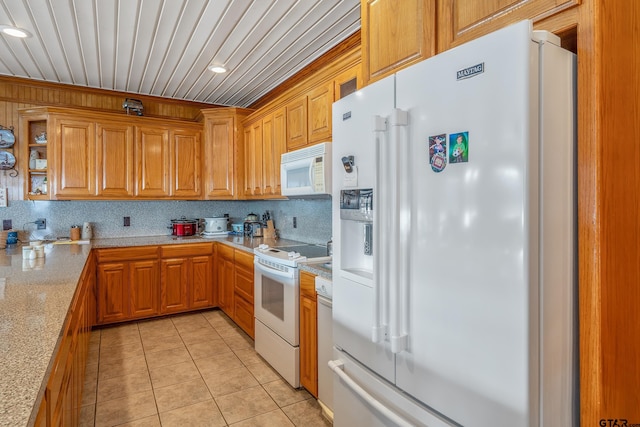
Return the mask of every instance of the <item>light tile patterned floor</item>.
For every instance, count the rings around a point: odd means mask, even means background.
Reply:
[[[93,331],[84,388],[81,426],[265,426],[286,426],[325,427],[331,424],[322,417],[318,403],[307,391],[294,389],[275,372],[253,349],[253,341],[219,309],[203,312],[125,324]]]

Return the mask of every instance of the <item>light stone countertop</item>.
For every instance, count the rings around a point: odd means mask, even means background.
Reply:
[[[189,237],[178,238],[174,236],[163,235],[159,236],[93,239],[89,245],[66,244],[48,244],[45,248],[45,257],[35,260],[23,260],[21,246],[0,250],[0,426],[22,426],[27,425],[34,406],[40,404],[53,359],[59,345],[63,326],[83,269],[91,249],[211,242],[221,242],[242,250],[253,253],[253,249],[263,242],[272,246],[285,246],[303,243],[287,239],[271,240],[238,236],[226,236],[215,238]],[[327,277],[327,272],[316,265],[300,263],[300,269]]]
[[[50,365],[59,345],[63,325],[84,266],[91,249],[91,245],[47,245],[45,249],[46,257],[35,260],[23,260],[21,246],[0,250],[0,426],[22,426],[27,424],[35,403],[39,403],[42,398],[44,379],[49,377]]]

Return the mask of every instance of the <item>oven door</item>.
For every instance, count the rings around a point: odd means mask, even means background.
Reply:
[[[256,256],[254,262],[255,270],[255,293],[254,297],[255,305],[254,310],[256,319],[264,324],[294,347],[299,345],[299,295],[298,268],[276,265],[270,262],[261,263],[261,258]]]

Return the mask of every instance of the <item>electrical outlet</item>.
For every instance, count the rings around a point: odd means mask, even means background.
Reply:
[[[293,228],[297,228],[297,217],[293,217]]]
[[[36,225],[38,230],[46,229],[46,219],[44,218],[38,218],[35,222]]]
[[[3,220],[3,230],[8,230],[12,229],[12,220],[10,219],[6,219],[8,220]]]
[[[123,225],[126,227],[130,226],[130,218],[129,216],[125,216],[123,219]]]

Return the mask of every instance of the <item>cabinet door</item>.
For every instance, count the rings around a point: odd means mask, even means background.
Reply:
[[[136,132],[135,149],[136,161],[136,174],[137,182],[136,195],[143,197],[166,197],[170,195],[169,176],[169,169],[170,165],[169,156],[169,133],[168,129],[158,128],[137,127]]]
[[[244,168],[245,196],[250,197],[262,196],[262,172],[263,168],[262,161],[263,154],[262,139],[262,121],[251,124],[245,131],[244,148]]]
[[[317,299],[315,289],[315,276],[306,272],[301,272],[300,277],[300,377],[301,385],[305,387],[313,396],[317,398],[318,390],[318,373],[317,350]]]
[[[68,119],[55,119],[55,133],[54,146],[55,154],[52,172],[54,198],[87,198],[96,194],[95,165],[95,125],[92,121]]]
[[[361,64],[359,64],[342,73],[335,78],[333,83],[334,85],[334,102],[362,88],[362,69]]]
[[[286,127],[287,137],[286,146],[288,151],[305,146],[308,142],[307,135],[307,97],[302,98],[294,101],[286,106]]]
[[[391,74],[400,69],[429,57],[435,53],[435,20],[436,2],[432,0],[404,0],[400,2],[396,0],[361,0],[362,46],[362,59],[364,79],[366,84]]]
[[[307,389],[313,396],[317,398],[318,391],[317,364],[317,304],[316,300],[302,295],[300,298],[300,379],[301,385]]]
[[[168,259],[161,261],[161,313],[170,313],[182,311],[188,309],[188,300],[187,289],[190,278],[187,259]]]
[[[234,317],[233,312],[234,282],[235,276],[234,249],[222,244],[217,244],[216,252],[217,254],[216,269],[217,275],[218,297],[218,305],[224,312],[232,318]]]
[[[233,318],[239,327],[252,338],[256,337],[255,336],[254,311],[253,303],[247,301],[243,298],[236,295],[234,297],[234,313]]]
[[[149,260],[147,261],[139,261],[131,262],[129,266],[130,290],[130,318],[147,317],[159,314],[159,302],[158,261]]]
[[[200,198],[201,194],[201,153],[202,149],[201,144],[200,133],[195,131],[183,130],[176,130],[171,132],[172,140],[170,154],[171,152],[171,195],[176,197],[193,198]]]
[[[98,269],[97,291],[98,303],[98,323],[108,323],[123,320],[127,318],[129,312],[128,303],[129,300],[128,295],[128,265],[124,262],[113,263],[99,264]]]
[[[192,281],[189,294],[189,308],[203,308],[213,306],[212,267],[212,261],[210,256],[200,256],[191,258]]]
[[[263,196],[281,196],[280,171],[281,156],[286,150],[286,118],[285,109],[283,108],[264,118],[262,124],[263,146]]]
[[[581,0],[498,0],[473,2],[457,0],[438,1],[437,18],[438,16],[437,28],[438,52],[442,52],[462,43],[469,41],[524,19],[533,19],[534,22],[548,17],[580,4]]]
[[[134,129],[133,125],[117,123],[97,123],[97,138],[96,142],[97,162],[96,170],[98,186],[97,195],[102,196],[107,196],[111,198],[131,198],[134,193],[134,156],[133,151]]]
[[[226,118],[205,119],[205,127],[204,166],[205,170],[204,174],[205,196],[210,199],[223,198],[232,198],[234,194],[234,155],[235,151],[234,140],[234,119],[230,117]]]
[[[319,142],[330,141],[332,128],[331,120],[332,112],[331,108],[334,96],[333,91],[333,82],[312,90],[308,95],[308,144]]]

